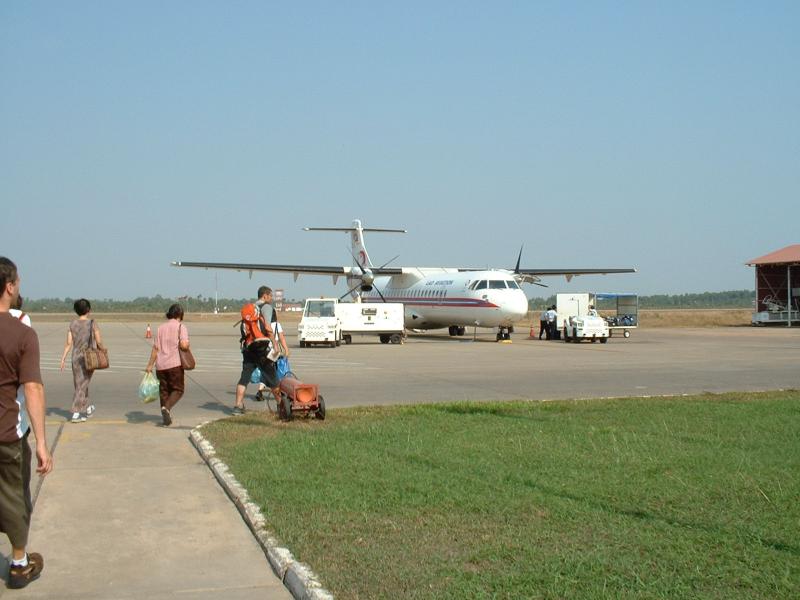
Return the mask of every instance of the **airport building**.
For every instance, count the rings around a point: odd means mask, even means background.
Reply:
[[[795,244],[751,260],[745,264],[755,267],[756,304],[752,319],[753,325],[782,324],[789,326],[800,324],[800,244]]]

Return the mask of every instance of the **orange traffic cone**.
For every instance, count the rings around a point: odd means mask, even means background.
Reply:
[[[145,339],[151,339],[152,337],[152,332],[150,324],[148,324],[146,330],[145,335]]]
[[[536,324],[532,323],[530,328],[529,339],[535,339],[536,335],[535,329],[535,325]]]

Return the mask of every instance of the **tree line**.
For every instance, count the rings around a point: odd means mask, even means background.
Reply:
[[[215,304],[214,298],[201,296],[172,298],[157,295],[152,297],[140,297],[129,300],[99,299],[90,299],[93,311],[103,313],[126,313],[133,312],[152,313],[165,312],[172,303],[179,301],[187,312],[213,312],[216,306],[222,312],[237,312],[242,305],[252,300],[243,298],[218,298]],[[755,290],[733,290],[729,291],[686,294],[664,294],[644,296],[639,296],[639,308],[646,309],[752,308],[755,298]],[[24,309],[29,312],[72,313],[75,298],[61,298],[25,299]],[[531,310],[538,310],[556,303],[556,296],[529,298],[529,306]],[[288,299],[287,303],[295,303],[294,299]]]
[[[754,290],[732,290],[730,291],[677,294],[664,294],[639,296],[639,309],[712,309],[735,308],[752,308],[756,297]],[[536,310],[556,303],[556,296],[552,295],[546,298],[529,298],[529,306],[531,310]],[[605,307],[608,301],[600,302],[600,308]]]

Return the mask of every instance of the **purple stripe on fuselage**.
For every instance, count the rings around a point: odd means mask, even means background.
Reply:
[[[383,295],[387,302],[394,302],[417,306],[463,307],[498,308],[498,305],[483,299],[471,298],[444,298],[440,299],[393,297]],[[370,301],[379,301],[380,297],[376,295],[368,294],[367,297]]]

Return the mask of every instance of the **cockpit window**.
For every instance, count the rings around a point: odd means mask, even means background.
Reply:
[[[473,289],[477,290],[486,289],[487,287],[487,283],[485,280],[482,280],[478,281]]]
[[[489,284],[490,289],[506,289],[506,282],[503,280],[491,280],[490,279]]]
[[[512,280],[508,280],[507,283],[508,287],[514,289],[521,289],[517,282]]]

